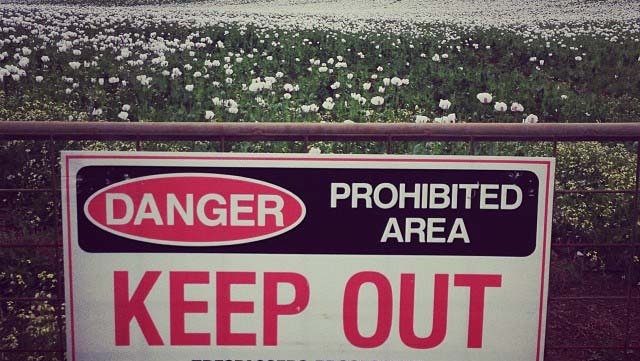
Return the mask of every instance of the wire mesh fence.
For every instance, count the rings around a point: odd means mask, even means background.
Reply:
[[[65,360],[64,294],[62,256],[59,159],[61,150],[187,151],[210,152],[306,152],[310,150],[337,153],[457,154],[525,156],[554,156],[557,160],[548,312],[545,360],[639,360],[640,356],[640,246],[638,240],[638,210],[640,155],[640,124],[463,124],[449,125],[427,124],[273,124],[136,123],[2,122],[0,126],[0,160],[3,164],[0,185],[0,360]]]

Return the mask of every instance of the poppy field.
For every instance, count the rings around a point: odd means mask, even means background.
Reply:
[[[182,4],[144,5],[145,1],[124,1],[137,6],[92,6],[41,4],[34,1],[0,4],[0,119],[13,120],[281,122],[608,122],[635,121],[640,113],[640,6],[633,2],[608,1],[588,2],[555,1],[503,2],[489,6],[481,2],[460,0],[444,2],[338,1],[229,1]]]

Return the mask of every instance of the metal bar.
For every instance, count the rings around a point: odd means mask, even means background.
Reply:
[[[0,352],[7,353],[63,353],[66,351],[63,349],[0,349]]]
[[[626,347],[622,345],[617,346],[613,345],[569,345],[555,346],[545,345],[545,348],[549,350],[566,349],[581,349],[585,350],[606,349],[617,349],[621,350],[640,349],[640,345],[633,345]]]
[[[45,302],[58,303],[62,303],[66,301],[64,299],[54,298],[43,298],[23,297],[18,297],[14,298],[0,298],[0,302]]]
[[[40,188],[0,188],[0,193],[5,193],[5,192],[9,193],[14,192],[12,193],[19,192],[52,192],[51,188],[44,189]],[[61,189],[57,189],[53,191],[55,192],[59,192],[60,190]]]
[[[633,194],[636,190],[622,189],[576,189],[570,190],[562,189],[558,189],[554,192],[561,194]]]
[[[548,123],[532,125],[526,125],[514,123],[468,123],[446,124],[382,123],[237,123],[161,122],[155,123],[89,122],[39,121],[28,122],[16,121],[0,122],[0,139],[22,139],[37,140],[41,139],[68,140],[135,140],[139,139],[152,140],[190,140],[208,138],[223,138],[227,140],[298,140],[307,136],[309,140],[384,140],[391,136],[395,141],[418,140],[481,141],[634,141],[640,138],[640,123]]]
[[[632,208],[634,224],[632,230],[632,245],[629,246],[629,250],[631,255],[635,254],[638,248],[638,230],[639,212],[640,184],[640,142],[636,142],[636,158],[635,181],[635,185]],[[628,352],[631,341],[631,324],[632,302],[632,282],[628,281],[627,285],[626,296],[627,297],[625,315],[626,319],[625,324],[625,339],[624,343],[625,347],[625,353]],[[632,264],[630,261],[628,267],[629,271]]]
[[[21,243],[17,243],[15,244],[2,244],[1,243],[0,248],[60,248],[64,246],[61,244],[37,244]]]
[[[627,296],[550,296],[547,298],[551,301],[574,301],[597,300],[609,300],[613,301],[618,300],[623,301],[627,300]],[[631,299],[640,300],[640,296],[635,296]]]
[[[563,243],[553,244],[552,242],[551,247],[557,248],[568,247],[590,247],[613,248],[624,248],[632,246],[632,243],[612,243],[608,244],[596,243]]]
[[[58,183],[58,174],[56,171],[56,166],[57,164],[55,150],[55,141],[50,139],[49,146],[49,159],[50,165],[49,165],[51,180],[51,186],[53,194],[60,186]],[[66,341],[66,337],[63,318],[63,315],[60,314],[61,308],[57,307],[55,316],[58,329],[58,335],[57,344],[60,346],[65,345]],[[61,226],[58,220],[61,220],[61,212],[57,205],[55,199],[53,203],[55,218],[55,230],[56,244],[62,245],[63,243]],[[62,258],[62,252],[61,247],[55,247],[55,259],[56,263],[55,270],[58,276],[62,275],[64,269],[59,269],[60,261]],[[58,299],[64,299],[64,288],[59,286],[63,283],[59,282],[56,288]],[[61,356],[65,355],[62,352]]]
[[[556,189],[554,192],[562,194],[613,194],[634,193],[634,190],[630,189],[570,189],[572,190],[564,189]],[[54,190],[50,188],[45,189],[41,188],[0,188],[0,193],[25,192],[51,192],[58,193],[62,190],[58,188]],[[392,145],[387,142],[387,151],[392,150],[389,154],[393,153],[393,149]],[[471,151],[469,155],[474,155]]]

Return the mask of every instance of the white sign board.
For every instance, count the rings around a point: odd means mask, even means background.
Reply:
[[[62,175],[64,215],[64,244],[67,309],[68,356],[70,360],[156,360],[179,361],[212,360],[523,360],[543,360],[554,165],[553,159],[541,158],[241,154],[64,152]]]

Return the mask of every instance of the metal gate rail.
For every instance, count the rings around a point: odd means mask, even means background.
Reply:
[[[630,241],[612,244],[563,242],[551,244],[553,248],[589,247],[614,248],[624,247],[631,254],[638,254],[640,247],[638,227],[640,186],[640,123],[609,123],[605,124],[583,123],[505,124],[492,123],[472,124],[349,123],[195,123],[181,122],[159,123],[85,122],[8,122],[0,122],[0,141],[23,140],[48,141],[51,150],[55,149],[56,142],[75,140],[114,140],[135,142],[137,150],[143,150],[143,141],[170,141],[187,140],[219,142],[221,151],[226,151],[225,142],[234,141],[302,141],[305,145],[314,141],[385,141],[387,153],[393,153],[393,142],[414,141],[455,141],[468,143],[470,155],[475,151],[474,143],[503,141],[534,142],[540,141],[553,142],[553,157],[557,156],[557,142],[597,141],[602,142],[635,142],[635,181],[633,189],[556,189],[554,194],[627,194],[632,196],[632,209],[633,233]],[[624,343],[605,345],[584,344],[580,345],[547,345],[546,349],[605,350],[609,349],[620,350],[629,353],[640,349],[640,340],[632,341],[631,321],[634,306],[640,300],[640,296],[633,296],[634,285],[628,281],[626,294],[613,296],[549,296],[549,302],[568,301],[624,301],[625,312]],[[50,151],[51,188],[0,188],[0,195],[22,192],[51,193],[52,200],[58,197],[59,187],[56,159],[57,155]],[[62,236],[58,225],[55,242],[43,243],[32,240],[0,246],[0,248],[53,248],[57,257],[61,256]],[[57,297],[49,299],[23,297],[9,298],[0,298],[0,302],[12,301],[37,303],[45,301],[57,304],[64,304],[64,292],[60,288]],[[45,354],[57,353],[64,359],[64,346],[53,349],[0,349],[0,354],[38,353]],[[59,345],[64,345],[65,334],[61,331],[59,337]],[[60,209],[54,210],[59,217]],[[59,330],[64,330],[60,323]]]
[[[408,141],[412,140],[431,141],[611,141],[635,141],[640,139],[640,123],[555,123],[533,124],[499,123],[422,124],[404,123],[213,123],[191,122],[128,123],[120,122],[8,122],[0,122],[0,139],[65,140],[216,140],[248,141],[265,140],[377,140]]]

